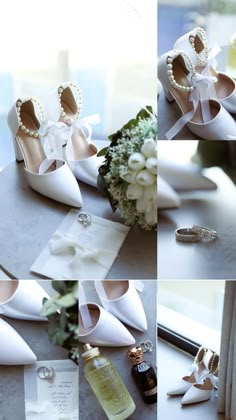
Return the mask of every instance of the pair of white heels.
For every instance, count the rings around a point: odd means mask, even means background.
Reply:
[[[181,401],[181,404],[184,405],[192,404],[202,402],[209,400],[212,396],[215,388],[217,388],[218,379],[219,357],[216,353],[212,353],[210,350],[203,347],[200,347],[194,361],[194,363],[191,368],[191,374],[184,377],[175,383],[175,384],[167,393],[168,396],[173,396],[184,395]]]
[[[207,140],[229,140],[236,137],[236,124],[230,113],[236,113],[236,85],[233,79],[221,72],[216,72],[213,68],[213,59],[220,49],[214,48],[209,53],[206,32],[200,27],[194,29],[177,40],[174,46],[174,49],[161,56],[158,63],[158,76],[164,90],[166,98],[169,102],[176,101],[183,115],[166,134],[166,139],[172,139],[186,125],[196,135],[200,138]]]
[[[95,187],[98,173],[98,167],[101,162],[97,156],[97,147],[88,141],[79,119],[82,105],[81,93],[79,88],[72,83],[68,82],[62,84],[50,97],[47,106],[47,123],[45,120],[42,106],[36,98],[19,98],[8,113],[8,124],[12,133],[17,161],[25,161],[25,172],[28,182],[32,189],[47,197],[74,207],[82,207],[83,203],[81,193],[76,178]],[[41,137],[46,138],[45,145],[41,141]],[[87,128],[91,137],[90,127],[85,124]]]
[[[79,341],[83,343],[89,343],[93,345],[108,346],[114,347],[134,345],[135,339],[122,322],[140,331],[147,331],[147,322],[146,317],[142,303],[136,289],[131,281],[94,281],[95,287],[103,307],[95,303],[91,302],[80,304],[79,323]],[[85,325],[83,314],[84,310],[88,310],[89,324]]]
[[[42,302],[44,298],[49,298],[48,294],[43,289],[36,281],[23,280],[17,281],[0,281],[0,314],[12,318],[36,321],[46,321],[47,319],[41,316]],[[1,340],[0,351],[0,365],[20,365],[31,364],[38,360],[36,356],[22,337],[18,334],[16,330],[5,321],[0,318],[0,336]]]

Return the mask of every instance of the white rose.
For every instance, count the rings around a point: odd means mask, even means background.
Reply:
[[[127,190],[126,189],[126,194],[127,198],[131,200],[135,200],[141,198],[143,195],[143,187],[140,185],[136,184],[129,184]]]
[[[146,161],[145,156],[141,153],[134,153],[129,157],[128,162],[128,166],[133,170],[139,170],[144,168],[145,166]]]
[[[142,197],[138,199],[137,198],[136,205],[136,210],[140,213],[144,213],[146,210],[147,201]]]
[[[156,177],[146,169],[139,171],[136,177],[137,183],[143,186],[150,186],[156,183]]]
[[[157,174],[157,158],[153,157],[149,157],[146,161],[146,168],[153,174]]]
[[[120,174],[120,177],[127,182],[131,184],[136,184],[136,176],[138,172],[139,171],[136,171],[128,170]]]
[[[156,157],[157,155],[157,144],[155,140],[150,138],[145,140],[143,145],[141,149],[141,151],[147,158],[152,157]]]
[[[146,223],[150,225],[154,225],[157,224],[157,210],[156,208],[152,208],[150,211],[146,211],[145,214],[145,219]]]
[[[144,199],[149,200],[151,200],[154,204],[157,200],[157,186],[155,183],[154,185],[146,187],[144,187],[144,191],[143,195]]]

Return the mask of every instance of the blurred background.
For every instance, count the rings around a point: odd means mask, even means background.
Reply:
[[[58,87],[61,82],[71,80],[81,88],[83,96],[83,110],[82,117],[98,112],[102,122],[94,128],[93,139],[104,139],[119,128],[137,113],[141,107],[148,105],[156,106],[156,1],[148,0],[148,4],[142,0],[87,0],[72,0],[52,2],[45,0],[23,0],[19,3],[15,0],[7,0],[1,13],[1,24],[0,31],[1,41],[0,82],[0,169],[14,158],[9,131],[6,122],[6,117],[9,109],[17,98],[23,96],[35,96],[43,102],[50,91]]]
[[[187,0],[158,0],[158,54],[160,55],[173,48],[173,45],[176,39],[196,26],[201,26],[207,31],[208,39],[210,46],[214,45],[214,43],[218,43],[220,45],[227,45],[229,42],[232,34],[236,32],[235,24],[236,4],[235,0],[191,0],[191,3]]]

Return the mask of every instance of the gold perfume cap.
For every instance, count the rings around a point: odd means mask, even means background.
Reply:
[[[100,355],[100,352],[98,347],[93,347],[88,343],[86,343],[83,347],[85,351],[81,356],[86,360],[87,360]]]
[[[143,351],[141,347],[135,347],[127,351],[127,356],[131,362],[131,363],[135,365],[143,361]]]

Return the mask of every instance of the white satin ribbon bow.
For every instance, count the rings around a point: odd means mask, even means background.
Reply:
[[[84,127],[87,131],[87,135],[86,138],[89,143],[91,141],[92,131],[91,125],[98,124],[100,120],[99,114],[94,114],[79,120],[77,119],[69,125],[62,122],[48,121],[43,127],[42,125],[41,134],[44,139],[44,150],[46,155],[48,159],[75,160],[74,155],[74,151],[72,141],[72,137],[75,132],[79,129],[83,131]]]
[[[193,102],[193,110],[183,115],[166,134],[167,139],[171,139],[192,119],[196,112],[199,104],[200,102],[202,106],[202,111],[203,119],[204,123],[211,121],[211,115],[209,105],[209,97],[212,86],[216,80],[214,77],[197,73],[191,77],[191,83],[194,88],[189,97],[189,101]]]
[[[60,254],[65,254],[67,255],[72,253],[74,254],[69,264],[69,265],[74,267],[79,268],[82,263],[86,261],[91,259],[96,261],[102,265],[101,258],[105,255],[109,254],[110,255],[117,255],[108,249],[100,248],[95,248],[87,246],[82,245],[78,240],[68,234],[62,234],[57,231],[49,242],[49,246],[51,253],[55,255]]]

